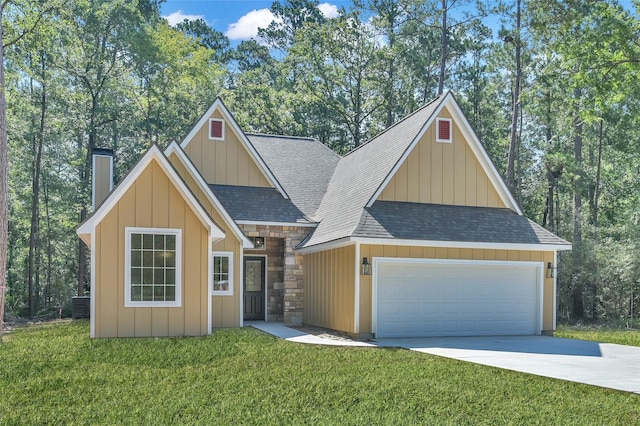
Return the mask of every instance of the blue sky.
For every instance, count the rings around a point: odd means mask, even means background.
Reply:
[[[202,18],[215,29],[223,33],[235,44],[241,41],[256,37],[257,29],[266,27],[273,19],[270,9],[273,0],[166,0],[161,9],[162,15],[173,25],[186,19],[192,19]],[[339,8],[344,7],[348,9],[351,5],[351,0],[321,0],[319,8],[329,18],[337,16]],[[632,0],[618,0],[627,10],[635,10],[632,4]]]
[[[231,41],[239,41],[248,39],[255,36],[259,27],[266,27],[274,19],[269,9],[274,0],[252,0],[248,1],[242,0],[167,0],[162,6],[162,14],[172,25],[185,19],[203,18],[213,28],[224,33]],[[348,8],[351,4],[351,0],[321,0],[320,9],[327,17],[336,17],[340,7]]]

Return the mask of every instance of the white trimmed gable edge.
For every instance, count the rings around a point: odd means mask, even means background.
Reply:
[[[178,158],[185,167],[187,171],[194,179],[202,192],[218,211],[227,225],[229,226],[236,237],[241,240],[243,248],[248,249],[254,248],[253,244],[244,234],[240,229],[235,221],[234,221],[215,195],[211,192],[203,178],[179,144],[172,142],[165,150],[165,154],[167,157],[172,153],[176,154]]]
[[[203,126],[207,125],[211,116],[216,109],[219,109],[224,118],[230,125],[236,134],[254,162],[268,182],[276,188],[285,199],[289,199],[289,197],[271,171],[250,142],[220,98],[217,98],[179,145],[184,150]]]
[[[519,215],[523,214],[489,157],[460,108],[452,92],[448,92],[433,113],[382,183],[367,203],[366,207],[371,207],[392,179],[413,150],[429,127],[434,123],[439,114],[445,106],[449,107],[453,120],[457,124],[467,141],[469,146],[479,162],[496,191],[505,205]]]
[[[76,232],[80,237],[93,234],[97,225],[101,222],[152,161],[155,160],[202,223],[209,231],[209,238],[213,241],[224,238],[225,234],[215,223],[201,205],[180,177],[163,153],[156,145],[152,145],[144,155],[122,181],[114,189],[96,211],[84,222],[77,228]]]

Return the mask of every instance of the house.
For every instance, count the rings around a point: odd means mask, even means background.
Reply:
[[[557,253],[572,245],[525,218],[468,123],[452,93],[445,93],[342,158],[314,139],[244,133],[220,99],[215,102],[180,144],[173,143],[164,151],[153,145],[120,183],[111,190],[112,160],[107,151],[100,151],[93,167],[97,209],[76,231],[91,250],[91,337],[205,335],[220,327],[241,327],[247,320],[280,321],[290,325],[309,324],[337,330],[362,337],[549,334],[555,330]]]

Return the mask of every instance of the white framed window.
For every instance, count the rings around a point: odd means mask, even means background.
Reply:
[[[125,307],[180,307],[182,291],[182,229],[125,227]]]
[[[210,118],[209,121],[209,140],[224,140],[225,136],[225,123],[223,119]]]
[[[436,121],[437,126],[436,131],[436,142],[447,143],[452,143],[453,139],[453,131],[452,120],[447,118],[437,118]]]
[[[233,295],[233,286],[234,282],[233,271],[233,252],[213,252],[211,259],[212,264],[210,268],[212,272],[211,281],[212,295]]]

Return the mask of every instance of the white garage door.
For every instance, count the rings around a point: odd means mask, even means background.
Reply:
[[[377,305],[374,313],[377,337],[460,336],[487,335],[523,335],[540,334],[540,307],[539,268],[534,264],[497,263],[493,262],[449,263],[418,261],[387,261],[379,260],[375,271]]]

